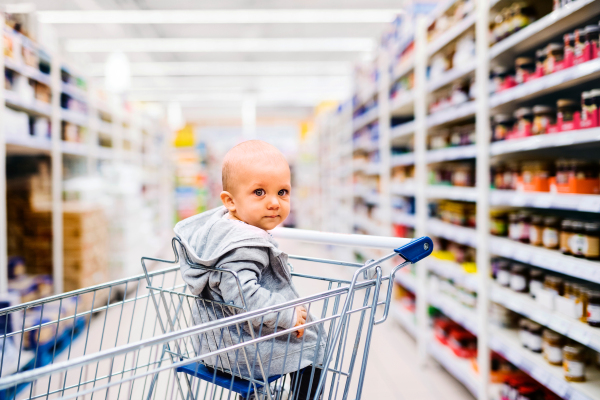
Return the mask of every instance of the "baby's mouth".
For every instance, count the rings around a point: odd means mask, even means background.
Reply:
[[[277,215],[273,216],[266,216],[266,218],[278,218],[279,216],[280,215]]]

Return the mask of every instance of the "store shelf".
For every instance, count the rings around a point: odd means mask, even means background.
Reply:
[[[395,281],[402,286],[411,292],[416,293],[417,284],[415,275],[412,273],[407,271],[401,270],[395,276]]]
[[[97,129],[99,133],[107,135],[112,136],[113,130],[113,124],[111,123],[100,120],[96,120],[97,125]]]
[[[31,153],[50,153],[52,144],[49,138],[39,138],[28,136],[7,136],[5,140],[7,147],[7,152],[10,153],[24,154]]]
[[[105,160],[110,160],[114,158],[114,150],[111,148],[99,146],[96,149],[97,158]]]
[[[474,26],[476,19],[476,13],[471,11],[471,14],[467,16],[462,20],[446,31],[441,34],[432,42],[427,46],[427,53],[430,57],[442,49],[456,39],[470,28]]]
[[[370,142],[360,143],[353,147],[353,152],[361,152],[369,153],[375,151],[379,149],[379,144],[378,142],[374,142],[368,141]]]
[[[395,139],[413,134],[415,131],[415,123],[414,121],[410,121],[396,126],[391,128],[391,140]]]
[[[491,286],[490,297],[491,301],[498,303],[511,310],[527,317],[557,332],[591,348],[600,352],[600,329],[588,326],[588,324],[563,315],[555,311],[551,311],[541,306],[528,294],[517,293],[492,281]]]
[[[408,311],[403,308],[401,304],[395,301],[391,305],[391,313],[394,318],[413,338],[417,337],[417,328],[415,320],[415,314]]]
[[[534,22],[518,32],[499,42],[491,47],[489,53],[492,59],[502,56],[513,56],[543,46],[552,39],[563,34],[584,23],[592,17],[600,12],[600,3],[593,0],[577,0],[567,4]]]
[[[452,83],[455,81],[460,79],[473,72],[474,72],[476,64],[476,60],[472,60],[471,62],[465,62],[458,66],[452,69],[447,71],[441,76],[434,80],[428,82],[427,87],[427,92],[432,92],[443,87]]]
[[[478,292],[477,276],[474,274],[465,272],[463,267],[459,264],[451,261],[441,260],[433,256],[429,256],[425,261],[427,268],[431,271],[447,279],[451,279],[459,285],[475,292]]]
[[[430,293],[428,297],[429,303],[440,310],[451,319],[465,328],[475,335],[477,335],[477,320],[475,311],[466,307],[453,298],[452,298],[445,294],[437,292],[439,293]]]
[[[414,58],[410,58],[412,59],[408,61],[396,68],[394,68],[393,77],[393,82],[394,82],[411,72],[414,68]]]
[[[88,125],[88,116],[82,113],[72,111],[64,109],[61,109],[61,120],[80,126],[85,127]]]
[[[513,241],[505,238],[491,236],[490,241],[490,250],[493,254],[536,266],[548,270],[558,272],[563,274],[597,283],[600,283],[600,262],[591,261],[577,258],[572,256],[564,255],[558,251],[533,246]]]
[[[495,94],[490,97],[490,106],[492,109],[502,105],[507,106],[512,106],[512,103],[527,101],[540,96],[563,89],[571,88],[574,86],[600,77],[600,59],[595,59],[579,65],[541,77]]]
[[[14,71],[26,77],[34,80],[49,86],[51,85],[51,79],[49,74],[43,74],[40,70],[30,66],[20,63],[15,62],[14,60],[9,57],[4,57],[5,67]]]
[[[50,104],[39,101],[40,100],[33,99],[30,101],[22,100],[16,92],[8,90],[5,90],[4,93],[6,103],[9,107],[34,115],[39,116],[50,117],[52,112],[52,108]]]
[[[391,189],[390,191],[392,195],[405,196],[411,197],[415,195],[415,191],[414,182],[407,182],[405,183],[395,183],[391,184]]]
[[[363,114],[353,120],[353,130],[356,131],[360,129],[377,120],[379,111],[377,106]]]
[[[476,145],[466,145],[468,146],[463,146],[444,148],[443,149],[431,150],[426,152],[426,161],[429,163],[434,163],[454,160],[469,159],[476,157]]]
[[[405,93],[398,94],[395,98],[391,100],[390,108],[390,112],[392,116],[408,116],[413,115],[414,111],[414,92],[409,92]]]
[[[62,93],[64,93],[82,102],[87,103],[87,98],[88,96],[86,92],[79,88],[71,84],[66,83],[62,82],[61,85],[61,89]]]
[[[474,187],[460,187],[441,185],[431,185],[427,187],[426,193],[428,198],[435,199],[444,199],[460,201],[464,201],[473,202],[477,200],[477,189]]]
[[[73,155],[80,156],[85,156],[89,155],[89,145],[83,143],[64,141],[64,139],[61,143],[61,150],[63,154]]]
[[[380,164],[378,163],[365,163],[367,164],[355,165],[354,167],[354,171],[358,173],[359,172],[369,176],[376,175],[380,174]]]
[[[516,331],[501,329],[495,329],[491,331],[490,348],[500,354],[513,364],[528,374],[543,385],[547,387],[563,399],[572,400],[590,400],[600,398],[600,372],[594,368],[587,368],[586,374],[588,382],[577,383],[573,382],[569,382],[564,379],[564,371],[562,366],[553,366],[546,362],[541,354],[534,353],[522,347]]]
[[[545,209],[556,209],[589,212],[600,212],[600,195],[561,194],[557,193],[535,192],[524,192],[508,190],[492,190],[490,197],[490,205],[496,206],[527,207]]]
[[[360,100],[353,108],[354,112],[355,111],[363,105],[369,100],[375,97],[378,93],[377,85],[378,84],[374,83],[361,92],[356,94],[359,98]]]
[[[459,381],[477,398],[477,391],[478,379],[472,367],[472,362],[468,359],[460,358],[455,355],[450,348],[441,344],[436,339],[432,337],[427,344],[427,348],[430,355],[448,371],[452,375]]]
[[[392,214],[392,222],[395,224],[411,227],[415,226],[416,219],[414,214],[408,214],[403,212],[397,211],[393,211]]]
[[[476,101],[471,101],[462,104],[450,107],[441,111],[436,112],[427,116],[426,124],[429,128],[453,122],[457,122],[474,116],[476,109]]]
[[[403,166],[412,165],[415,163],[415,158],[414,153],[407,153],[405,154],[393,155],[392,154],[390,164],[391,162],[391,167]]]
[[[429,234],[447,239],[457,243],[466,245],[472,247],[477,247],[477,231],[473,228],[469,228],[455,225],[441,221],[441,220],[430,218],[427,222],[427,230]]]
[[[490,145],[490,151],[492,155],[498,155],[512,153],[567,146],[590,143],[600,143],[600,127],[584,129],[553,134],[538,135],[525,138],[495,142]]]

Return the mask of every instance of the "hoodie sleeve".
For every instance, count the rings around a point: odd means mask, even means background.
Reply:
[[[238,277],[248,310],[251,311],[283,303],[287,301],[281,294],[268,290],[259,284],[262,269],[268,265],[269,259],[267,251],[259,248],[241,248],[228,253],[219,263],[218,267],[234,272]],[[225,302],[231,302],[238,306],[244,306],[234,274],[221,272],[217,283],[222,297]],[[258,326],[262,324],[274,330],[276,323],[279,328],[287,329],[295,326],[295,308],[280,311],[278,319],[278,313],[271,313],[253,321],[253,325]]]

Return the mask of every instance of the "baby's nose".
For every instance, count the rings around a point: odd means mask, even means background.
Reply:
[[[279,207],[279,202],[277,198],[275,197],[271,197],[268,205],[269,207],[269,209],[278,209]]]

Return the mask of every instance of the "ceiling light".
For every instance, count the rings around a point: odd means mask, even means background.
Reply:
[[[367,52],[375,49],[375,40],[370,38],[216,38],[212,39],[204,38],[133,38],[129,39],[71,39],[66,41],[65,48],[68,52],[165,52],[169,53],[184,52],[208,52],[213,53],[236,52]]]
[[[138,63],[130,63],[131,76],[199,76],[203,75],[214,76],[247,76],[251,75],[274,76],[278,75],[289,76],[324,75],[352,75],[352,64],[345,62],[140,62]],[[106,73],[104,63],[92,64],[89,72],[89,76],[102,76]]]
[[[55,24],[257,24],[322,23],[326,24],[339,23],[389,23],[403,10],[397,9],[258,9],[197,10],[95,10],[77,11],[73,10],[55,11],[39,11],[38,16],[40,22]]]

